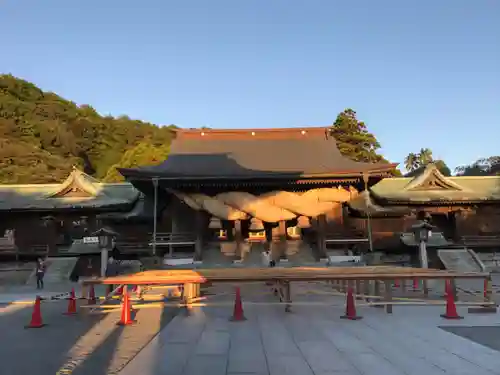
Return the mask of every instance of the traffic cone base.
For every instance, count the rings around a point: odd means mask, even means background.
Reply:
[[[463,317],[458,315],[458,314],[454,316],[452,315],[442,314],[440,315],[443,319],[444,318],[448,320],[460,320],[465,318]]]
[[[352,316],[354,317],[344,315],[344,316],[339,317],[342,319],[353,320],[360,320],[364,317],[358,316]]]

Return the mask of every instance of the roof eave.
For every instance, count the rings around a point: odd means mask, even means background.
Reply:
[[[372,192],[372,195],[379,204],[384,205],[395,205],[422,206],[429,205],[436,206],[440,205],[444,206],[455,205],[483,204],[493,204],[500,203],[500,199],[496,198],[488,199],[440,199],[420,200],[408,198],[399,198],[395,197],[385,196],[378,195]]]
[[[396,168],[398,164],[388,164],[387,166],[379,167],[375,169],[338,171],[325,173],[308,174],[286,173],[277,172],[273,174],[272,172],[267,174],[244,175],[192,176],[186,176],[172,175],[145,170],[120,168],[118,170],[124,177],[139,180],[149,180],[154,179],[163,180],[186,181],[228,180],[260,180],[293,179],[324,178],[347,177],[361,177],[365,175],[370,176],[381,176],[385,175]]]

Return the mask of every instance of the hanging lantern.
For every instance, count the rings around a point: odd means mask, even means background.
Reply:
[[[211,217],[209,224],[209,228],[212,229],[222,229],[222,224],[219,218],[213,217]]]
[[[262,221],[258,219],[254,218],[252,218],[250,222],[249,231],[255,232],[259,232],[264,230],[264,226]]]
[[[309,217],[305,216],[299,216],[297,220],[297,226],[302,229],[306,228],[310,228],[311,227],[311,223]]]

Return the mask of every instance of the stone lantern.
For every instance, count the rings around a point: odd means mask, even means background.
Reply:
[[[109,251],[112,250],[113,245],[113,241],[118,234],[110,229],[106,228],[102,228],[92,234],[93,236],[98,238],[98,243],[101,250],[101,277],[106,277],[107,262],[108,264]]]
[[[419,251],[420,263],[422,268],[428,268],[428,264],[427,245],[429,239],[432,235],[432,230],[434,227],[426,221],[422,221],[410,227],[414,235],[415,241],[419,246]]]

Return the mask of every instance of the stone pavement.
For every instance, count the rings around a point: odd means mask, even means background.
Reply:
[[[200,374],[221,375],[329,375],[411,375],[466,374],[475,375],[500,374],[500,356],[497,351],[439,328],[441,326],[462,327],[469,326],[500,326],[499,315],[467,315],[465,310],[458,310],[467,317],[460,321],[451,321],[440,318],[444,307],[432,306],[418,307],[396,306],[392,315],[385,314],[382,310],[366,307],[358,310],[364,318],[358,321],[348,321],[338,318],[343,312],[341,307],[296,306],[293,313],[287,315],[280,306],[245,306],[245,313],[248,319],[244,322],[228,322],[231,308],[223,307],[196,308],[191,316],[179,315],[134,358],[119,374],[124,375],[196,375]]]
[[[171,308],[142,309],[136,315],[137,325],[122,327],[116,325],[120,318],[120,312],[112,312],[107,314],[68,316],[62,314],[67,308],[68,301],[42,301],[41,309],[44,323],[48,325],[39,329],[24,329],[31,319],[32,307],[28,304],[0,304],[0,375],[34,374],[41,375],[105,375],[118,373],[154,337],[164,328],[177,313],[177,309]],[[77,301],[78,304],[86,304],[86,301]]]
[[[39,290],[33,285],[12,286],[8,288],[4,288],[0,293],[0,304],[29,302],[33,302],[37,296],[41,296],[43,298],[49,299],[54,296],[58,296],[70,292],[73,287],[78,298],[82,295],[82,289],[81,284],[77,283],[65,282],[66,283],[50,284],[43,289]],[[99,285],[95,287],[95,295],[104,295],[106,287]]]

